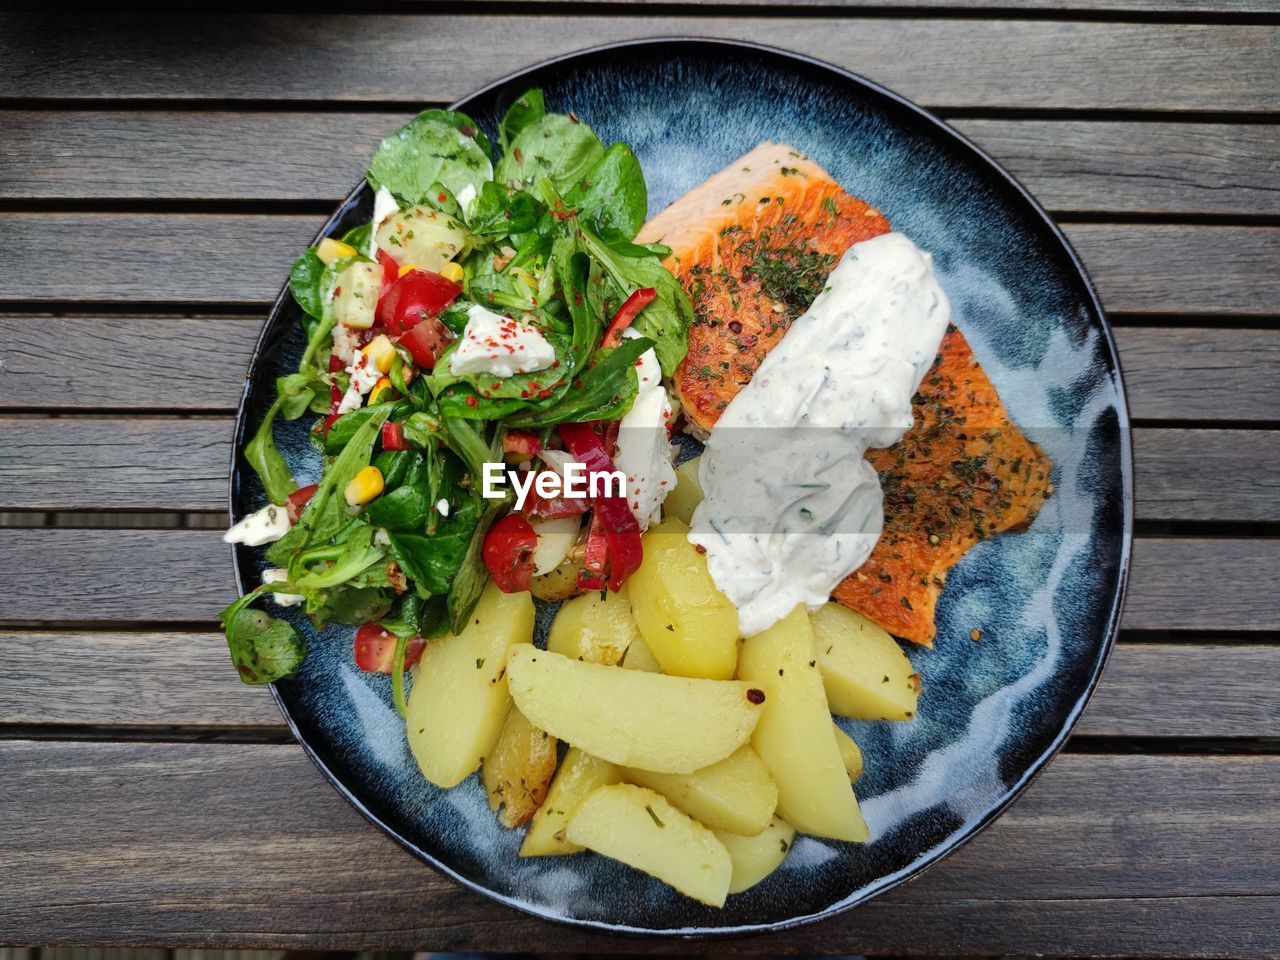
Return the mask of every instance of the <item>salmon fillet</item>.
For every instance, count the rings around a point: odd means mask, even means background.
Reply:
[[[730,401],[751,378],[767,354],[821,290],[840,256],[852,245],[892,229],[880,212],[848,194],[822,169],[788,145],[764,143],[727,167],[650,219],[637,238],[639,242],[662,242],[673,250],[664,263],[689,291],[695,312],[688,354],[673,378],[689,431],[704,438]],[[913,403],[915,424],[896,446],[866,454],[879,474],[885,495],[885,530],[866,563],[835,589],[834,598],[905,640],[930,647],[936,633],[934,612],[948,572],[973,545],[997,533],[1029,525],[1051,491],[1049,457],[1011,422],[996,391],[959,329],[950,327]]]
[[[695,312],[688,353],[672,380],[693,433],[703,438],[730,401],[751,378],[767,353],[782,338],[792,321],[807,309],[844,251],[854,244],[890,231],[889,223],[878,211],[845,192],[827,172],[788,145],[764,142],[654,216],[641,230],[636,242],[661,242],[673,250],[664,263],[690,293]]]

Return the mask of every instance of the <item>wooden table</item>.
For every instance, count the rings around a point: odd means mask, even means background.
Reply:
[[[229,666],[214,615],[234,594],[224,526],[232,419],[250,347],[292,259],[360,173],[373,144],[424,105],[445,103],[517,67],[596,42],[658,34],[737,36],[795,49],[862,73],[939,112],[1003,163],[1061,220],[1096,281],[1117,331],[1135,425],[1138,533],[1122,640],[1075,738],[1021,801],[980,838],[916,882],[839,918],[779,936],[715,945],[716,952],[1255,956],[1280,955],[1280,333],[1280,9],[1274,0],[891,0],[755,5],[684,9],[627,4],[392,5],[389,12],[354,15],[73,14],[49,4],[0,16],[0,504],[0,601],[0,944],[689,951],[689,945],[613,940],[529,919],[462,890],[412,859],[351,811],[291,742],[266,691],[241,686]]]

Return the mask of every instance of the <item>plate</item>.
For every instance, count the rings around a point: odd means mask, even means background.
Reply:
[[[550,919],[616,931],[693,936],[779,929],[839,912],[902,883],[965,842],[999,815],[1061,747],[1095,685],[1115,635],[1129,560],[1133,504],[1128,418],[1115,348],[1099,303],[1075,253],[1035,200],[978,148],[923,110],[860,77],[798,55],[744,43],[675,39],[609,45],[558,58],[496,83],[457,103],[492,135],[505,108],[530,86],[543,87],[550,110],[574,111],[607,142],[625,140],[642,160],[653,213],[764,139],[794,144],[929,252],[960,325],[1016,422],[1052,455],[1055,492],[1030,530],[982,542],[953,569],[939,604],[937,647],[909,654],[925,685],[920,714],[910,723],[841,722],[863,749],[867,769],[856,785],[874,841],[860,846],[803,837],[774,876],[715,911],[650,878],[596,855],[519,859],[520,833],[499,827],[476,777],[447,792],[426,784],[408,750],[403,723],[393,711],[388,678],[358,672],[351,660],[351,627],[318,631],[292,613],[311,650],[301,672],[273,689],[293,733],[339,792],[401,845],[463,884],[510,906]],[[253,358],[237,425],[238,452],[272,399],[274,378],[294,369],[304,343],[287,286],[274,305]],[[304,420],[276,427],[281,449],[300,483],[315,482],[321,465]],[[372,193],[362,182],[328,220],[320,235],[337,234],[371,217]],[[237,456],[232,475],[231,510],[238,517],[265,504],[262,487]],[[260,551],[239,547],[234,558],[242,591],[255,586],[266,563]]]

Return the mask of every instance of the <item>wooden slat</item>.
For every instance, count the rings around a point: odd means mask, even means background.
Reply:
[[[5,344],[0,372],[0,408],[21,411],[76,409],[227,412],[235,409],[251,350],[261,328],[259,316],[150,317],[102,316],[71,317],[0,315],[0,342]],[[1155,327],[1122,327],[1115,329],[1132,416],[1141,419],[1280,421],[1280,330]],[[144,360],[150,369],[182,371],[182,376],[137,376],[138,364]]]
[[[295,746],[24,742],[0,743],[0,786],[10,881],[0,907],[0,926],[18,943],[123,943],[233,945],[478,950],[510,948],[589,952],[619,945],[616,938],[532,920],[471,894],[419,864],[368,825],[326,785]],[[1277,758],[1064,756],[1056,760],[1020,802],[984,834],[919,880],[848,915],[776,936],[717,944],[717,952],[1014,953],[1173,954],[1193,943],[1199,956],[1260,956],[1280,949],[1280,930],[1272,923],[1280,880],[1280,860],[1256,855],[1280,842],[1273,805],[1280,778]],[[636,949],[685,953],[690,944],[670,940],[632,943]]]
[[[23,571],[23,576],[12,578],[0,600],[0,621],[66,623],[214,622],[218,612],[235,598],[229,548],[214,530],[93,530],[45,529],[0,529],[0,552],[11,569]],[[1280,609],[1273,600],[1280,587],[1280,539],[1138,538],[1134,545],[1134,559],[1123,625],[1134,630],[1237,631],[1280,631]]]
[[[0,291],[0,304],[85,300],[116,303],[214,303],[261,306],[272,301],[287,277],[289,266],[320,226],[323,218],[298,215],[45,213],[0,213],[0,274],[8,279]],[[1280,228],[1149,224],[1074,224],[1065,230],[1087,265],[1108,310],[1117,312],[1264,315],[1280,313]],[[48,263],[60,263],[59,270],[47,270]]]
[[[13,147],[0,153],[0,197],[13,199],[90,200],[307,200],[337,202],[362,175],[369,155],[377,141],[404,123],[412,113],[266,113],[74,110],[70,111],[11,111],[4,115]],[[1252,215],[1280,213],[1280,182],[1270,164],[1270,149],[1280,132],[1270,125],[1049,121],[957,120],[953,124],[1007,167],[1052,211],[1074,212]]]
[[[1001,11],[1053,11],[1062,15],[1072,11],[1115,11],[1169,13],[1187,16],[1197,13],[1272,13],[1274,8],[1264,0],[698,0],[702,6],[718,5],[791,7],[795,8],[814,7],[856,9],[896,8],[933,9],[967,9]],[[641,7],[651,0],[596,0],[621,6]],[[556,4],[563,0],[532,0],[533,3]]]
[[[0,97],[177,100],[221,99],[423,101],[453,100],[509,71],[595,43],[658,35],[729,36],[792,49],[856,70],[923,104],[956,107],[1261,111],[1280,109],[1280,64],[1275,27],[1148,23],[886,18],[864,19],[755,17],[598,17],[475,15],[349,17],[299,14],[224,17],[216,14],[114,14],[71,18],[10,14],[0,26],[0,57],[9,67],[0,74]]]
[[[6,508],[30,510],[162,510],[209,511],[225,509],[233,423],[223,419],[182,420],[105,417],[52,419],[0,417],[0,484]],[[1268,521],[1276,519],[1276,490],[1280,483],[1280,431],[1139,429],[1134,432],[1138,518],[1145,520]]]
[[[52,725],[157,726],[284,729],[280,716],[266,689],[241,684],[230,665],[221,633],[104,633],[68,631],[0,632],[0,644],[5,651],[7,684],[0,688],[0,717],[8,724]],[[1119,644],[1076,734],[1101,736],[1243,738],[1280,736],[1280,704],[1273,692],[1280,687],[1280,647],[1264,645],[1185,643]],[[74,684],[50,684],[47,679],[74,661],[80,680]]]

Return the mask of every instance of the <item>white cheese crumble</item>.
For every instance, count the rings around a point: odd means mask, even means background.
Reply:
[[[263,571],[262,580],[263,584],[283,582],[287,581],[288,575],[286,568],[270,568]],[[281,606],[287,607],[296,605],[304,601],[305,597],[301,595],[282,593],[272,593],[272,598],[274,602]]]
[[[260,510],[248,515],[225,532],[223,538],[224,542],[233,544],[239,543],[249,546],[259,546],[279,540],[289,531],[291,525],[286,508],[270,504]]]
[[[449,371],[456,376],[479,373],[484,373],[503,378],[548,368],[556,361],[554,350],[542,334],[534,327],[493,312],[480,305],[472,305],[468,310],[468,322],[450,358]]]
[[[450,510],[450,506],[448,500],[443,498],[436,503],[436,509],[442,517],[448,517]]]
[[[333,347],[333,353],[341,359],[344,365],[348,365],[352,363],[360,347],[358,334],[356,330],[344,324],[339,323],[334,326],[332,337]]]
[[[471,184],[467,184],[456,196],[456,200],[463,216],[469,220],[473,214],[475,203],[477,199],[477,192],[475,186]]]
[[[377,232],[383,221],[399,211],[399,206],[391,192],[384,187],[379,187],[375,196],[369,244],[367,254],[372,260],[377,260]]]
[[[338,416],[360,407],[364,396],[369,393],[382,375],[367,355],[363,353],[358,353],[346,369],[350,379],[350,384],[336,411]]]
[[[676,480],[668,429],[672,413],[670,401],[661,381],[661,368],[654,352],[651,348],[642,354],[636,365],[639,391],[632,407],[620,422],[614,463],[626,476],[626,497],[628,505],[643,530],[659,517],[662,503],[675,485]],[[628,329],[623,335],[629,339],[640,335]]]

